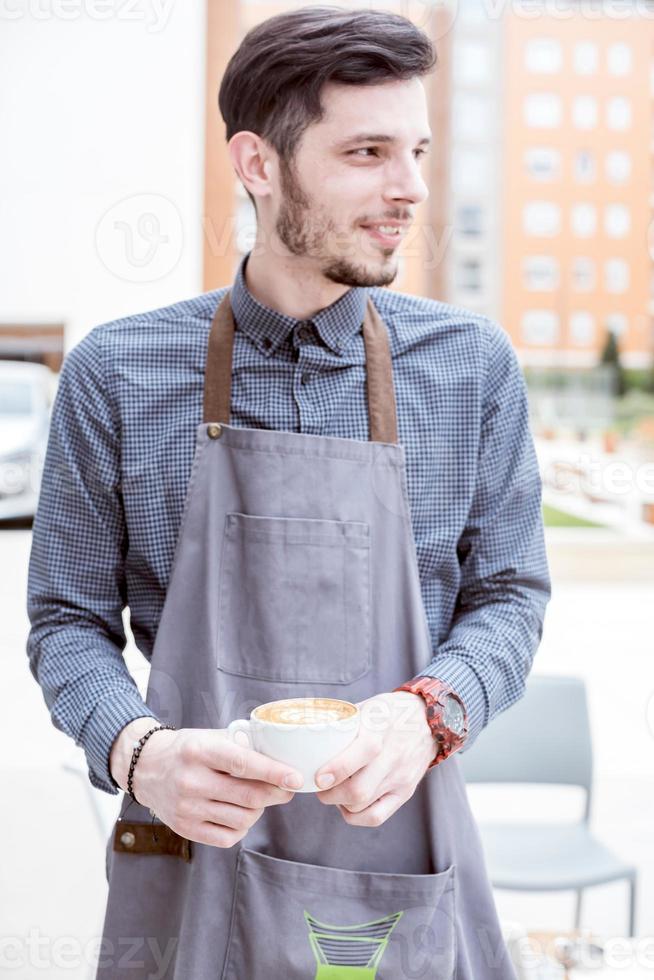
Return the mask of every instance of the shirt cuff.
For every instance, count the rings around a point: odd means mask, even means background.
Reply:
[[[463,746],[459,751],[464,752],[472,745],[486,724],[486,699],[484,690],[474,670],[467,664],[455,657],[445,655],[436,659],[419,671],[419,675],[433,677],[441,680],[448,684],[456,694],[460,697],[466,711],[468,726],[468,735]]]
[[[128,723],[140,717],[151,717],[158,721],[157,715],[149,708],[138,694],[121,690],[111,699],[104,699],[99,702],[85,724],[78,742],[84,747],[89,771],[89,778],[92,785],[108,793],[117,794],[120,790],[109,769],[110,753],[116,737]]]

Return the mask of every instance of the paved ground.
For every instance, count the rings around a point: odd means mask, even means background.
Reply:
[[[104,872],[104,844],[117,799],[92,790],[84,772],[64,768],[82,756],[68,739],[52,727],[39,689],[29,673],[24,647],[28,624],[24,606],[30,531],[0,530],[0,700],[4,737],[0,743],[0,776],[3,786],[0,837],[5,844],[0,870],[0,975],[25,980],[47,975],[48,980],[91,980],[94,942],[101,928],[106,891]],[[634,581],[595,581],[588,585],[568,581],[563,568],[550,608],[544,640],[534,668],[539,673],[581,675],[588,685],[595,751],[596,775],[593,827],[597,835],[640,868],[639,935],[651,935],[654,912],[654,835],[651,828],[654,809],[654,717],[652,655],[654,584],[634,575]],[[471,786],[470,797],[478,819],[493,819],[519,804],[520,813],[541,819],[544,811],[554,819],[577,816],[578,799],[573,792],[536,789],[513,791],[509,802],[499,790]],[[573,910],[571,895],[521,895],[497,892],[497,904],[502,919],[518,919],[531,928],[558,929],[571,925]],[[619,882],[587,892],[583,922],[606,936],[622,935],[626,928],[626,887]],[[147,675],[133,649],[128,655],[142,685]]]

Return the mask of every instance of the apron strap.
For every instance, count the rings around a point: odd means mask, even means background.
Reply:
[[[366,359],[368,415],[371,442],[398,443],[397,416],[391,357],[387,328],[369,297],[362,326]],[[203,421],[229,424],[231,413],[231,390],[233,350],[235,326],[228,291],[219,304],[214,315],[208,342],[204,389]]]
[[[235,327],[228,291],[218,306],[214,315],[209,337],[205,371],[203,421],[229,424],[231,411],[231,382],[234,335]]]
[[[368,299],[363,326],[363,334],[366,359],[368,413],[371,442],[398,443],[397,415],[391,355],[387,329],[371,299]]]

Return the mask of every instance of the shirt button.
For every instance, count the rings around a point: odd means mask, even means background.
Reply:
[[[313,335],[313,328],[309,323],[305,322],[298,328],[297,333],[297,338],[301,341],[308,341],[312,339]]]
[[[307,372],[306,372],[301,375],[301,384],[305,385],[311,381],[311,374]]]
[[[121,835],[120,840],[124,847],[128,848],[132,848],[136,842],[136,838],[133,832],[127,831]]]
[[[263,345],[265,349],[270,349],[272,345],[272,341],[270,338],[266,337],[263,340]]]

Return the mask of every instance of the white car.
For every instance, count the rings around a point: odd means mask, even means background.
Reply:
[[[43,365],[25,362],[0,360],[0,520],[34,516],[36,511],[47,442],[50,414],[58,376]]]

